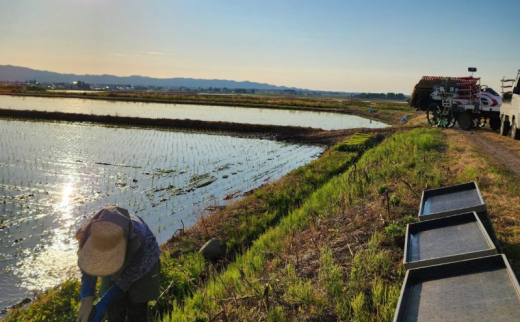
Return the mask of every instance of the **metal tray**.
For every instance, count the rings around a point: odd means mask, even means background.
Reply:
[[[518,321],[520,317],[520,287],[504,254],[479,258],[434,266],[424,267],[407,271],[394,318],[395,321]]]
[[[404,257],[404,269],[409,269],[440,264],[457,261],[493,255],[498,253],[495,246],[475,212],[471,212],[437,219],[410,224],[407,226],[406,235]]]
[[[433,219],[463,213],[471,212],[482,213],[487,211],[487,209],[477,185],[475,182],[461,184],[435,189],[427,190],[423,191],[419,211],[419,219],[420,221]]]

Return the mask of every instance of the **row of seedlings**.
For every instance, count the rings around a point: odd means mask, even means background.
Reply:
[[[472,182],[442,188],[423,191],[419,212],[419,222],[407,225],[404,258],[404,266],[407,271],[394,318],[394,321],[520,321],[520,288],[516,278],[501,248],[489,218],[486,206],[476,183]]]

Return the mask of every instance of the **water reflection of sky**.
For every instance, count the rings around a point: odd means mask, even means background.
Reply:
[[[56,111],[74,113],[151,118],[186,119],[208,121],[221,121],[251,124],[259,124],[321,128],[325,130],[348,129],[364,127],[371,128],[380,128],[388,126],[383,123],[351,115],[323,112],[301,111],[292,110],[233,107],[175,104],[147,103],[97,100],[29,97],[4,96],[0,97],[0,108],[22,110]]]
[[[31,295],[31,291],[44,289],[54,286],[66,277],[78,275],[76,254],[77,244],[74,238],[77,228],[89,217],[108,204],[118,204],[143,217],[162,243],[169,238],[179,227],[192,225],[206,208],[228,203],[227,197],[238,198],[248,191],[265,183],[276,180],[289,171],[317,157],[324,150],[319,147],[292,145],[265,140],[195,133],[121,128],[61,123],[26,122],[0,120],[0,309]]]

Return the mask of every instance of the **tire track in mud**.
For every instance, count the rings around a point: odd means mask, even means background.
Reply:
[[[515,174],[520,179],[520,141],[514,140],[508,136],[507,137],[501,136],[497,133],[489,131],[481,130],[479,131],[460,131],[467,139],[478,147],[479,147],[488,155],[499,164],[505,167]]]

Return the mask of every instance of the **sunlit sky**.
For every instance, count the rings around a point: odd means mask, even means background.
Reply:
[[[0,2],[0,65],[12,65],[63,73],[86,74],[140,75],[161,78],[177,77],[250,81],[318,90],[381,92],[401,92],[409,94],[422,75],[466,76],[468,67],[476,67],[483,83],[499,89],[502,76],[514,77],[520,66],[520,0],[489,1],[353,0],[260,0],[256,1],[238,0],[130,1],[88,0],[38,1],[18,0]]]

